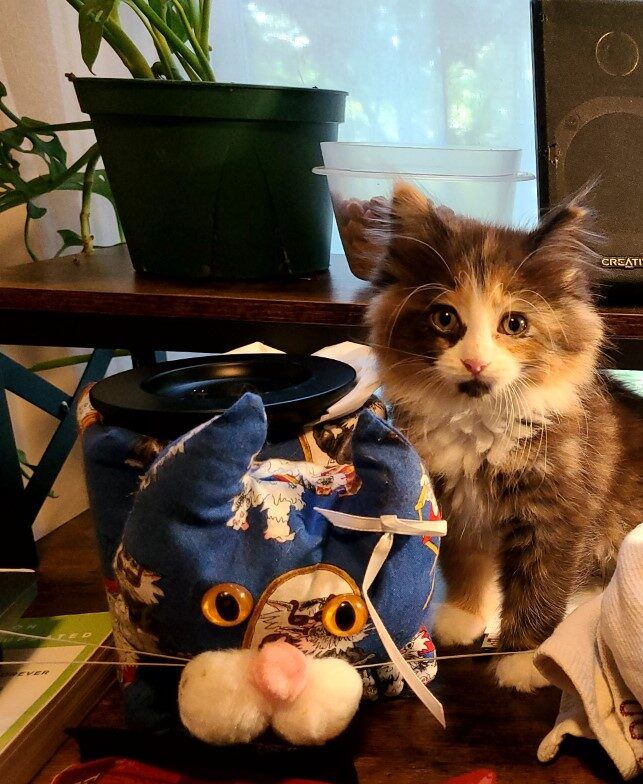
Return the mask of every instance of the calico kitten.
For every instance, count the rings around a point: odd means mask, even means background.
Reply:
[[[482,634],[500,587],[502,598],[500,649],[528,651],[539,645],[562,619],[570,593],[594,580],[607,581],[624,534],[643,519],[643,419],[636,399],[610,386],[596,369],[604,331],[594,303],[588,272],[590,213],[577,198],[551,212],[531,232],[486,225],[436,208],[409,185],[399,185],[392,201],[387,249],[374,276],[377,293],[369,307],[368,320],[388,399],[393,403],[396,423],[405,430],[430,468],[450,531],[441,549],[441,566],[447,589],[446,602],[438,609],[434,631],[443,643],[469,644]],[[528,652],[499,658],[494,668],[498,683],[527,691],[544,684]]]

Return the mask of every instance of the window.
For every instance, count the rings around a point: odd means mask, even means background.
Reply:
[[[535,173],[534,125],[529,0],[385,0],[369,2],[362,0],[319,0],[313,3],[300,0],[221,0],[215,4],[212,31],[213,59],[218,80],[252,83],[343,89],[349,91],[346,122],[340,126],[340,140],[444,146],[522,147],[522,169]],[[536,189],[534,181],[517,185],[514,219],[522,223],[536,220]]]

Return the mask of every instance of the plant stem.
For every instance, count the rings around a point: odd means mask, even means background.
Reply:
[[[203,76],[202,67],[200,60],[194,52],[190,50],[158,14],[143,0],[130,0],[131,3],[137,6],[140,10],[156,28],[161,33],[162,33],[177,54],[180,52],[194,70],[201,76]],[[209,78],[205,72],[205,79]]]
[[[53,369],[87,363],[91,358],[93,354],[82,354],[63,357],[59,357],[54,359],[40,362],[33,365],[27,369],[32,372],[40,372]],[[116,357],[129,356],[130,352],[127,350],[119,349],[114,351],[113,356]]]
[[[205,52],[209,52],[209,27],[211,12],[211,0],[201,0],[201,25],[200,36],[201,44]]]
[[[91,198],[92,194],[95,169],[100,155],[97,144],[90,149],[95,150],[87,163],[83,178],[82,201],[80,216],[80,221],[81,237],[83,241],[83,252],[90,255],[93,251],[93,235],[91,234],[90,223]]]
[[[131,39],[123,30],[118,22],[108,18],[103,29],[103,38],[116,53],[134,78],[154,78],[151,68],[143,55]],[[83,7],[84,3],[80,0],[66,0],[78,13]]]
[[[28,212],[26,214],[23,230],[23,239],[25,247],[32,261],[37,261],[38,258],[31,248],[29,240],[29,229],[31,218]]]
[[[92,125],[90,121],[76,121],[78,122],[60,123],[45,123],[47,122],[35,123],[35,122],[26,124],[27,131],[43,134],[68,131],[92,129]],[[20,128],[26,127],[23,118],[16,115],[0,100],[0,110],[16,125]]]
[[[154,42],[154,44],[166,74],[166,79],[181,81],[183,78],[179,70],[174,63],[172,53],[165,38],[157,32],[150,26],[149,30]]]
[[[185,60],[180,53],[176,52],[177,59],[178,59],[185,71],[191,81],[202,81],[201,77],[194,70]]]
[[[70,166],[57,177],[53,178],[47,175],[35,178],[28,183],[33,186],[35,182],[38,183],[38,187],[30,192],[28,200],[33,200],[37,197],[58,189],[75,173],[81,170],[88,162],[97,149],[97,145],[93,145],[79,158]],[[0,213],[17,206],[24,204],[27,200],[22,194],[16,192],[16,197],[11,202],[7,199],[0,207]]]
[[[46,123],[32,124],[28,125],[29,130],[40,134],[55,133],[63,131],[69,131],[91,129],[93,127],[90,121],[80,121],[76,122],[56,124],[50,124]]]
[[[138,17],[150,35],[152,39],[159,58],[162,69],[166,78],[170,80],[181,80],[182,77],[172,62],[172,53],[165,38],[159,33],[155,29],[150,23],[147,18],[138,7],[130,0],[125,0],[126,3]]]
[[[214,75],[208,58],[203,50],[199,41],[193,29],[182,5],[180,0],[171,0],[181,20],[195,52],[203,68],[206,75],[206,79],[210,81],[214,81]]]

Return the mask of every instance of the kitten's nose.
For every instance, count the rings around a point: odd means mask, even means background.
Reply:
[[[479,359],[462,359],[462,363],[473,376],[478,376],[488,365],[488,364]]]

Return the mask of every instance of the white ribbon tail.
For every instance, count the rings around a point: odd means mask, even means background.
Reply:
[[[400,652],[377,612],[369,596],[369,591],[380,570],[389,554],[393,543],[393,533],[387,532],[382,535],[374,549],[366,569],[362,586],[364,599],[372,621],[379,635],[383,645],[392,663],[396,665],[402,676],[408,685],[433,716],[437,719],[444,729],[446,724],[443,706],[421,680]]]
[[[377,612],[369,596],[369,590],[390,553],[394,534],[422,536],[444,536],[448,530],[446,520],[432,520],[428,521],[399,519],[396,515],[383,515],[379,517],[364,517],[316,507],[315,510],[337,527],[349,530],[382,534],[371,555],[365,573],[362,586],[363,597],[368,609],[372,621],[391,662],[396,666],[407,684],[429,711],[440,723],[444,728],[446,726],[443,706],[429,690],[400,652]]]
[[[432,520],[428,521],[400,519],[395,515],[383,515],[379,517],[366,517],[344,513],[334,510],[315,507],[315,511],[318,512],[336,527],[349,530],[374,533],[381,533],[390,532],[404,535],[443,536],[447,534],[447,522],[443,520]]]

